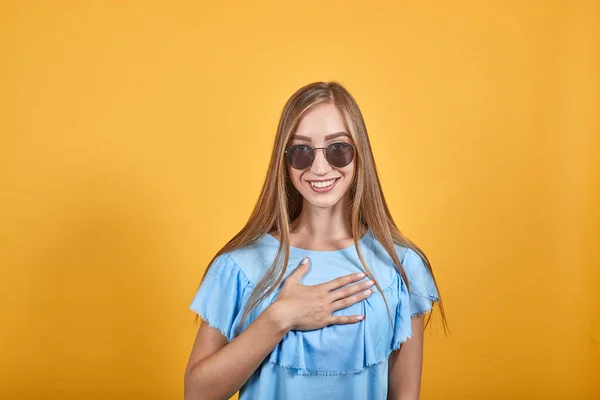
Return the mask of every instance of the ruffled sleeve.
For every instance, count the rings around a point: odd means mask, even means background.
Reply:
[[[401,262],[409,282],[409,294],[410,316],[413,317],[425,314],[431,310],[434,302],[439,300],[439,294],[437,290],[431,274],[419,256],[414,250],[407,248],[403,255]]]
[[[228,341],[233,340],[240,321],[243,310],[252,290],[251,283],[244,273],[230,255],[222,254],[214,260],[193,299],[189,307],[193,311],[197,313],[210,327],[216,329],[226,337]]]

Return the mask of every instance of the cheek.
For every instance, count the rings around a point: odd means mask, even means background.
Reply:
[[[352,186],[353,180],[354,182],[356,172],[355,163],[353,162],[343,170],[344,178],[343,191],[346,192]]]
[[[355,163],[354,160],[351,164],[343,169],[343,172],[345,176],[346,180],[351,181],[354,177],[356,168],[355,167]]]
[[[301,184],[301,171],[296,170],[290,167],[288,167],[288,174],[292,183],[296,189],[299,189],[299,185]]]

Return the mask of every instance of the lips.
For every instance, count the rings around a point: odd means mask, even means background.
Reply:
[[[336,180],[338,178],[334,178],[326,181],[309,181],[309,182],[313,187],[317,187],[319,188],[331,186]]]
[[[308,181],[308,183],[312,190],[316,192],[326,192],[331,190],[336,184],[339,180],[341,178],[333,178],[333,179],[317,181]]]

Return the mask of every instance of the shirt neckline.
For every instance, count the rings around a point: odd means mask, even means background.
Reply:
[[[354,243],[346,247],[335,250],[314,250],[297,247],[290,245],[290,251],[298,251],[306,253],[319,254],[330,254],[342,252],[346,252],[354,248]],[[364,243],[367,239],[371,237],[372,233],[371,229],[372,228],[368,227],[366,232],[358,241],[359,245]],[[274,244],[278,246],[280,245],[280,241],[271,234],[267,232],[264,236],[267,240]]]

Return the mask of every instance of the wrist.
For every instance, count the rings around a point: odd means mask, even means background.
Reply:
[[[284,306],[279,301],[275,301],[264,311],[271,322],[282,335],[282,336],[288,333],[292,328],[292,324],[290,320],[287,316],[285,312]]]

